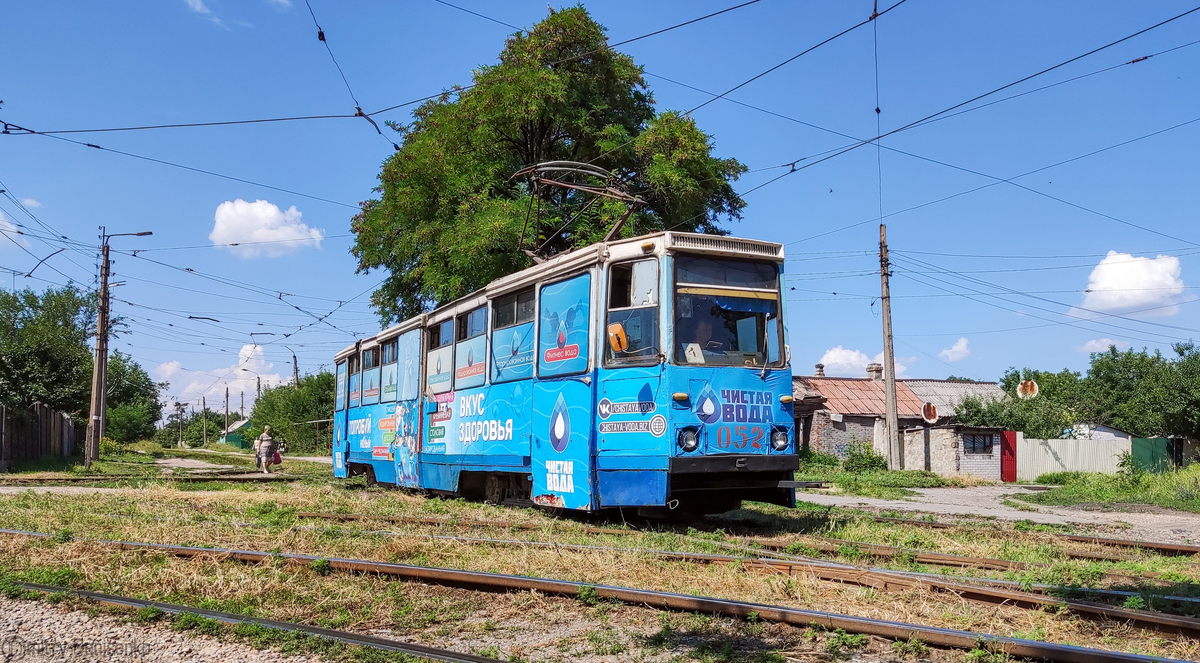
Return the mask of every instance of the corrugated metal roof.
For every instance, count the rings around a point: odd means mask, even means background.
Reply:
[[[856,415],[884,417],[886,409],[885,383],[867,378],[843,378],[796,376],[794,380],[794,387],[799,387],[805,390],[818,393],[825,398],[825,407],[834,412],[846,415]],[[901,381],[897,381],[897,416],[903,418],[920,418],[923,401],[919,398]]]
[[[933,403],[936,407],[940,417],[954,416],[957,412],[957,408],[966,397],[973,396],[986,401],[1003,399],[1006,394],[996,382],[965,382],[925,379],[906,379],[902,381],[921,401]]]

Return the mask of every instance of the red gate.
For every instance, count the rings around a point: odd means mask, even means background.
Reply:
[[[1001,436],[1001,478],[1003,482],[1015,482],[1017,478],[1016,441],[1016,431],[1002,431]]]

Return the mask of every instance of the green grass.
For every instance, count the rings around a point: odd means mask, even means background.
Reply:
[[[889,470],[858,473],[844,471],[832,466],[807,465],[799,470],[796,475],[796,479],[802,481],[825,481],[833,483],[843,492],[852,495],[885,499],[897,499],[915,496],[914,488],[963,487],[960,481],[939,476],[933,473],[919,470]]]
[[[1063,506],[1079,504],[1147,504],[1180,511],[1200,512],[1200,464],[1195,464],[1180,471],[1157,474],[1141,472],[1128,472],[1116,475],[1091,473],[1059,473],[1049,478],[1063,482],[1059,486],[1047,491],[1020,496],[1020,500],[1041,505]],[[1038,482],[1042,482],[1048,475],[1043,475]]]

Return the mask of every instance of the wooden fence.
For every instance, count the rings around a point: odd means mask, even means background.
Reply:
[[[49,456],[71,455],[74,451],[76,440],[76,431],[73,421],[66,415],[55,411],[41,404],[36,404],[29,410],[15,410],[0,406],[0,471],[8,471],[14,462],[33,460]]]

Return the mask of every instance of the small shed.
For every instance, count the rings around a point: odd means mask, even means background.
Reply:
[[[904,430],[904,468],[909,469],[922,469],[943,476],[965,474],[995,481],[1001,480],[1001,453],[1003,428],[950,425],[938,425]]]
[[[250,419],[244,419],[233,423],[226,429],[223,432],[218,442],[242,449],[247,449],[251,447],[251,442],[245,439],[245,434],[250,424]]]

